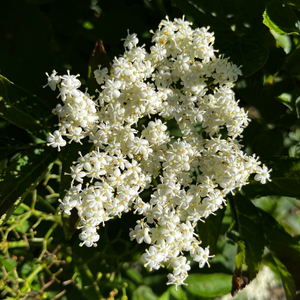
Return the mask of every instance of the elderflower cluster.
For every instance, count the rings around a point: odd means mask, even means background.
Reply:
[[[214,36],[207,28],[192,29],[184,18],[171,21],[166,17],[153,34],[151,52],[147,52],[143,46],[139,48],[137,34],[128,34],[124,42],[125,51],[123,55],[113,60],[111,71],[100,67],[93,72],[99,87],[98,96],[94,98],[79,90],[80,81],[69,73],[59,77],[55,71],[48,77],[48,86],[53,90],[58,87],[62,104],[58,104],[52,112],[59,117],[59,127],[48,139],[48,144],[59,149],[66,145],[66,141],[80,143],[84,139],[93,144],[93,151],[79,156],[69,174],[72,178],[72,185],[61,202],[60,208],[68,215],[75,206],[79,214],[81,232],[79,236],[83,246],[92,247],[99,240],[98,225],[132,210],[142,217],[130,232],[130,239],[150,245],[142,257],[150,269],[159,269],[163,264],[171,267],[172,271],[168,276],[168,284],[182,285],[187,277],[191,265],[185,255],[186,251],[201,269],[210,259],[209,248],[202,248],[200,239],[195,232],[196,223],[203,220],[226,204],[225,195],[245,185],[250,174],[256,173],[255,179],[264,183],[269,179],[269,170],[259,162],[255,156],[248,156],[242,151],[238,138],[248,123],[247,113],[237,105],[232,87],[242,71],[222,56],[215,57]],[[181,132],[177,140],[169,134],[168,125],[170,121]],[[145,201],[139,196],[144,189],[152,190],[151,201]]]

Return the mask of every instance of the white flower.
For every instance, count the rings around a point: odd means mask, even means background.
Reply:
[[[146,250],[146,253],[143,254],[142,257],[145,262],[145,266],[149,266],[150,268],[150,270],[155,269],[159,269],[160,267],[160,261],[161,263],[163,259],[163,255],[158,252],[156,247],[154,246],[150,246],[149,250]]]
[[[89,233],[85,231],[83,231],[83,232],[79,234],[79,239],[83,241],[80,245],[81,246],[86,245],[84,246],[90,247],[92,246],[99,240],[100,236],[95,232],[91,232]]]
[[[47,139],[48,145],[50,145],[55,148],[56,147],[58,147],[59,152],[60,151],[60,147],[62,147],[66,145],[66,141],[62,138],[61,134],[57,129],[52,135],[50,132],[50,135]]]
[[[61,80],[59,76],[55,74],[57,74],[58,73],[54,70],[53,70],[51,75],[49,76],[47,72],[46,73],[46,74],[48,78],[48,83],[43,87],[49,86],[54,92],[56,88],[56,85],[60,83]]]
[[[265,183],[270,179],[269,170],[264,165],[261,169],[258,158],[246,156],[238,139],[249,122],[246,112],[238,106],[232,88],[241,70],[222,56],[215,58],[214,37],[207,28],[192,29],[184,18],[171,21],[166,17],[153,35],[149,54],[144,47],[138,47],[136,34],[128,34],[124,42],[125,52],[121,57],[114,59],[110,73],[106,68],[94,70],[95,79],[101,86],[96,99],[80,90],[80,80],[69,72],[59,77],[55,71],[48,79],[48,86],[54,90],[57,84],[62,102],[53,111],[59,118],[59,129],[48,137],[48,145],[59,148],[66,145],[65,137],[70,142],[82,143],[86,137],[95,149],[91,152],[78,157],[71,169],[72,183],[59,207],[68,215],[75,206],[81,221],[81,245],[92,246],[99,239],[97,228],[115,216],[131,211],[141,216],[134,229],[130,231],[130,239],[140,243],[144,242],[151,245],[142,256],[149,269],[159,269],[163,262],[174,269],[168,276],[168,284],[182,285],[190,269],[190,263],[184,255],[187,251],[201,268],[209,262],[209,248],[201,248],[199,238],[195,231],[196,223],[206,218],[222,207],[226,194],[246,184],[250,174],[256,173],[254,179]],[[149,202],[140,196],[144,189],[151,193]],[[82,189],[82,184],[73,187],[74,181],[82,183],[88,179],[91,183]],[[173,129],[169,135],[168,129]]]
[[[139,41],[136,35],[137,34],[132,34],[130,35],[128,31],[128,34],[126,38],[124,43],[124,47],[128,48],[129,50],[133,48],[138,42]]]
[[[273,169],[267,170],[269,169],[265,166],[261,167],[263,168],[258,167],[257,172],[257,173],[254,178],[256,181],[260,181],[263,184],[265,184],[268,179],[270,182],[270,174],[269,174],[272,170]]]

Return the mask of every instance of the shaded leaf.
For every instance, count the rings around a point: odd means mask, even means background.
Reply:
[[[36,188],[36,187],[51,169],[53,163],[57,156],[57,153],[51,149],[45,146],[33,147],[19,154],[3,173],[0,179],[0,208],[1,224],[7,220],[13,212],[24,199],[29,192]]]
[[[262,217],[266,241],[266,245],[272,253],[275,260],[278,268],[284,277],[286,281],[290,283],[290,278],[289,274],[291,275],[294,281],[296,289],[296,293],[300,293],[300,246],[296,240],[286,232],[282,226],[269,214],[261,210],[260,209],[260,214]],[[289,293],[293,293],[293,287],[291,287],[289,283]],[[283,264],[285,268],[283,268],[279,262],[278,264],[276,258]]]
[[[242,36],[237,36],[235,35],[227,36],[225,41],[225,37],[224,35],[223,40],[219,39],[219,43],[223,43],[222,52],[224,52],[226,57],[230,57],[230,59],[234,64],[243,66],[241,69],[244,76],[247,77],[256,72],[266,64],[269,54],[269,50],[265,42],[264,38],[250,34]]]
[[[267,168],[272,168],[271,177],[272,181],[265,184],[252,180],[250,180],[250,184],[243,187],[242,190],[243,194],[247,195],[247,197],[256,198],[263,196],[274,195],[286,196],[293,197],[300,197],[300,158],[295,158],[287,157],[281,156],[283,157],[274,157],[271,159],[264,159],[264,163],[269,167]]]
[[[286,58],[285,63],[283,67],[286,72],[293,75],[296,75],[300,73],[300,49],[299,47],[297,48],[289,54],[290,55]]]
[[[253,280],[258,272],[262,259],[265,244],[263,230],[263,224],[261,218],[257,209],[254,205],[249,199],[245,197],[240,194],[238,194],[233,197],[230,197],[230,202],[231,206],[234,211],[235,225],[240,235],[240,240],[244,241],[245,247],[245,262],[248,267],[249,279]]]
[[[202,297],[218,297],[226,294],[230,292],[231,288],[231,275],[220,273],[216,273],[214,274],[189,274],[188,278],[184,281],[189,285],[183,287],[188,291],[193,294]]]
[[[43,101],[39,99],[34,95],[24,90],[17,86],[6,78],[0,75],[0,109],[1,117],[7,121],[42,139],[45,139],[49,130],[49,120],[51,116],[51,112],[49,107],[47,107]]]
[[[210,250],[213,254],[216,251],[215,247],[219,237],[223,218],[225,213],[225,208],[221,209],[220,209],[216,212],[216,216],[212,215],[205,219],[205,223],[201,222],[198,222],[197,227],[197,231],[202,241],[202,247],[205,247],[210,246]]]

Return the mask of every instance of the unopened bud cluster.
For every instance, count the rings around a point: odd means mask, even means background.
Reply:
[[[80,217],[81,245],[92,246],[99,240],[98,225],[131,210],[142,216],[130,233],[130,239],[150,244],[142,257],[149,269],[159,269],[163,264],[172,268],[172,272],[168,276],[168,284],[182,285],[188,274],[190,264],[185,255],[186,251],[202,268],[210,257],[209,248],[202,249],[199,237],[195,232],[195,226],[198,221],[203,221],[226,203],[226,194],[245,185],[250,174],[255,173],[255,179],[264,183],[269,179],[269,171],[265,166],[261,167],[255,156],[247,156],[241,149],[238,138],[248,123],[247,113],[239,107],[232,90],[233,84],[241,73],[240,69],[222,56],[215,57],[214,36],[207,28],[191,29],[191,24],[183,19],[176,19],[172,23],[168,18],[161,22],[152,39],[154,44],[149,54],[144,47],[137,47],[138,40],[135,34],[128,34],[124,42],[125,52],[120,58],[114,58],[111,71],[101,67],[93,73],[99,86],[98,96],[94,98],[79,90],[80,82],[77,77],[69,74],[60,76],[54,71],[48,78],[48,84],[54,91],[57,85],[62,102],[52,111],[59,117],[59,129],[48,137],[49,146],[61,148],[66,145],[66,141],[80,143],[84,138],[95,146],[92,152],[80,155],[71,168],[72,185],[61,202],[60,208],[68,215],[75,206]],[[181,133],[178,139],[170,136],[166,121],[175,120]],[[139,193],[146,189],[152,189],[151,201],[144,202]],[[138,126],[143,121],[143,130],[138,130]],[[90,184],[83,186],[87,180]]]

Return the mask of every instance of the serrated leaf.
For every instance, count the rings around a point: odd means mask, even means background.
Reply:
[[[15,85],[15,84],[0,74],[0,109],[1,117],[7,121],[13,124],[42,139],[45,139],[50,128],[48,122],[51,116],[51,108],[47,107],[44,102],[32,94]]]
[[[276,263],[271,253],[270,252],[265,255],[264,255],[262,264],[265,265],[270,268],[275,275],[277,280],[280,280],[280,271],[279,271]]]
[[[202,240],[202,247],[210,246],[210,250],[213,254],[215,251],[215,247],[219,237],[223,218],[225,213],[225,208],[221,209],[220,209],[216,212],[216,216],[212,215],[205,219],[205,223],[201,222],[198,222],[197,227],[197,231],[201,240]]]
[[[249,199],[245,197],[240,194],[238,194],[231,198],[230,202],[231,206],[234,211],[235,223],[237,230],[240,234],[240,238],[245,244],[245,254],[246,252],[245,262],[248,267],[249,279],[253,280],[258,272],[262,259],[265,243],[263,229],[263,224],[261,218],[257,209],[254,205]]]
[[[273,258],[276,264],[280,274],[281,281],[285,291],[286,299],[289,300],[294,300],[296,295],[296,290],[295,283],[291,275],[286,268],[281,262],[281,261],[276,258],[276,256],[273,256]]]
[[[260,214],[262,217],[266,241],[266,245],[272,253],[274,259],[278,258],[277,259],[284,265],[285,269],[281,268],[279,263],[276,262],[278,268],[283,274],[288,281],[290,277],[286,272],[287,271],[291,275],[294,281],[296,290],[295,293],[300,293],[300,246],[297,242],[293,237],[289,235],[279,223],[269,214],[261,210],[260,209]],[[293,288],[288,288],[292,292]]]
[[[272,168],[271,177],[272,181],[265,184],[252,180],[250,180],[250,184],[243,187],[242,190],[243,194],[247,195],[247,197],[256,198],[264,196],[275,195],[294,197],[300,197],[300,159],[298,158],[287,157],[281,156],[283,157],[274,157],[271,159],[264,159],[264,163],[269,167],[267,168]]]
[[[293,279],[291,275],[283,264],[278,260],[274,254],[272,255],[270,251],[265,257],[264,255],[263,264],[270,268],[275,275],[276,276],[276,280],[281,280],[283,287],[285,291],[286,299],[289,300],[297,300],[297,298],[295,298],[296,292],[295,284]]]
[[[189,274],[188,278],[184,281],[189,285],[183,287],[189,292],[200,297],[205,297],[210,298],[222,296],[230,292],[231,288],[231,275],[227,274],[219,273],[213,274]]]
[[[263,22],[265,25],[279,34],[300,34],[300,22],[295,14],[291,8],[280,0],[272,0],[267,4],[265,12],[263,14]]]
[[[57,152],[45,146],[40,146],[38,147],[34,147],[20,153],[2,174],[0,181],[0,208],[1,224],[4,223],[23,200],[29,192],[36,188],[36,187],[51,169],[53,163],[57,156]]]

